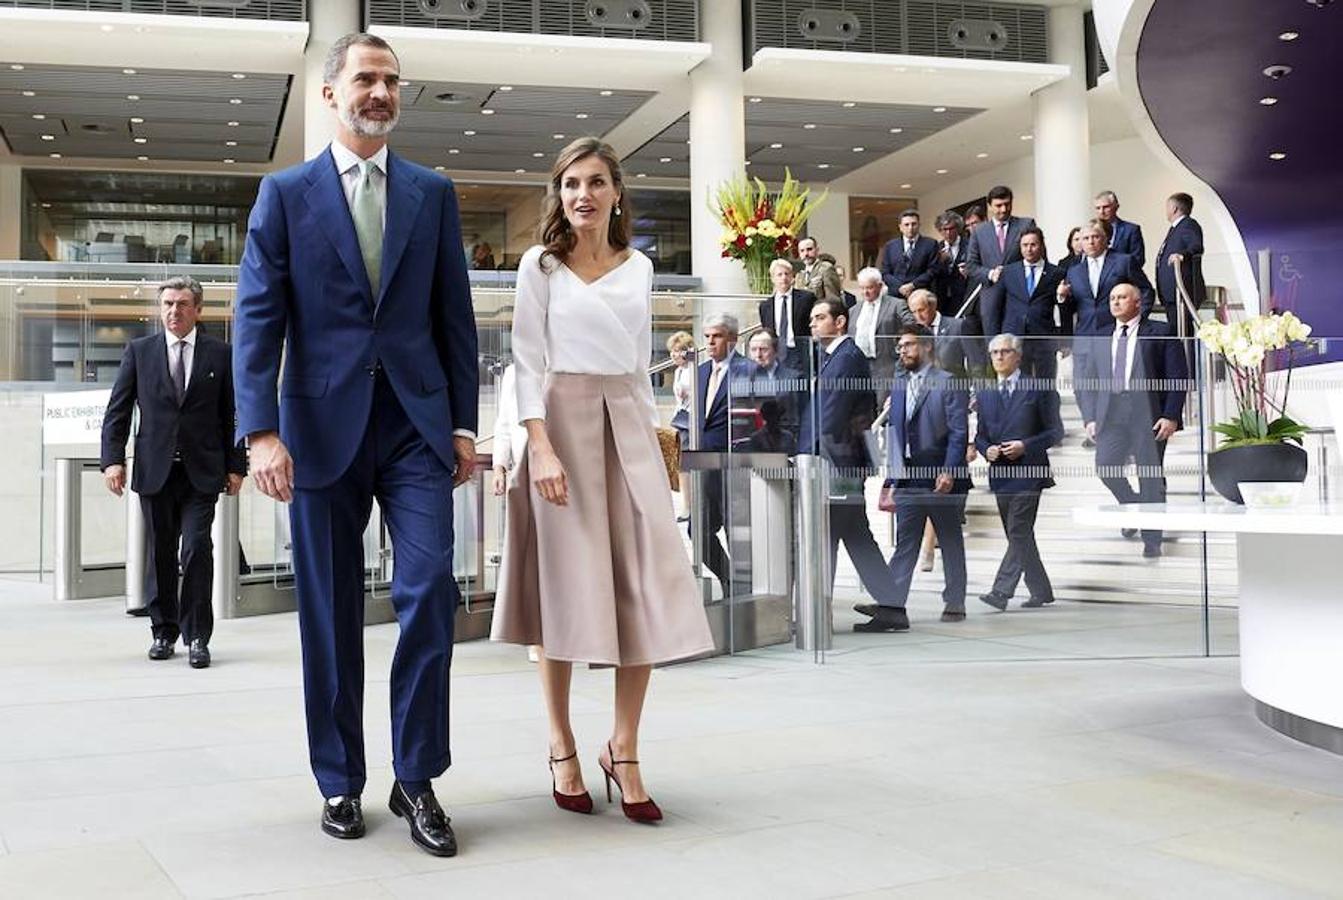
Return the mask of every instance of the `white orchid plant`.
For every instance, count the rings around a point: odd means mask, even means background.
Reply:
[[[1275,444],[1289,441],[1301,444],[1308,427],[1287,415],[1287,402],[1296,347],[1311,335],[1311,327],[1289,311],[1281,314],[1265,314],[1234,323],[1207,321],[1199,327],[1198,336],[1208,348],[1224,357],[1237,408],[1237,416],[1212,428],[1224,438],[1221,448],[1262,444]],[[1286,350],[1285,378],[1269,381],[1270,352]]]

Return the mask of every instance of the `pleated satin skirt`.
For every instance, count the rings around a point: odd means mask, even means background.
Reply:
[[[545,385],[546,431],[568,478],[569,502],[564,508],[544,501],[531,483],[526,452],[517,464],[507,497],[505,544],[492,622],[492,640],[522,644],[540,644],[550,659],[623,666],[661,663],[709,653],[714,647],[707,619],[676,522],[663,459],[636,380],[644,375],[549,374]]]

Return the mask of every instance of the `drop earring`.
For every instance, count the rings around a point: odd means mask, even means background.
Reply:
[[[614,210],[614,214],[618,217],[622,215],[621,209],[618,204]]]

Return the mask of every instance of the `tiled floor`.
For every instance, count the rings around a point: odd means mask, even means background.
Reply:
[[[1343,759],[1293,743],[1258,724],[1239,689],[1235,657],[1200,658],[1201,614],[1188,608],[1065,602],[1052,609],[1001,614],[976,609],[962,626],[938,624],[934,599],[922,594],[909,634],[864,636],[845,632],[855,616],[839,610],[835,648],[824,667],[786,646],[657,671],[642,752],[648,782],[670,817],[658,829],[633,826],[603,802],[591,819],[562,814],[549,801],[544,728],[535,675],[520,649],[479,642],[458,646],[453,682],[454,769],[437,784],[462,841],[460,857],[442,861],[417,852],[381,802],[389,786],[386,677],[396,626],[374,626],[367,631],[370,782],[367,839],[339,844],[317,831],[318,798],[306,766],[295,619],[291,614],[219,623],[213,669],[192,672],[181,656],[166,664],[145,661],[146,628],[108,600],[56,605],[46,586],[0,583],[0,898],[225,897],[641,897],[1153,898],[1343,897]],[[579,672],[574,701],[588,785],[599,788],[594,756],[609,726],[610,672]],[[1212,621],[1223,649],[1234,648],[1234,621],[1228,613]]]

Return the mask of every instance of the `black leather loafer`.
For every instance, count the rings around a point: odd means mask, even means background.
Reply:
[[[448,817],[439,804],[432,790],[427,790],[412,799],[398,780],[392,790],[389,801],[389,807],[392,813],[408,822],[412,841],[423,850],[432,855],[443,857],[454,857],[457,852],[457,843]]]
[[[940,621],[945,622],[959,622],[966,620],[966,610],[962,607],[956,607],[946,606],[941,614]]]
[[[189,650],[189,666],[196,669],[201,669],[209,667],[211,663],[211,655],[208,647],[202,639],[196,638],[190,643]]]
[[[176,641],[170,641],[165,638],[155,638],[152,643],[148,653],[148,659],[157,661],[166,660],[172,658],[175,652],[174,645]]]
[[[1001,611],[1005,610],[1009,602],[1009,598],[997,592],[991,591],[990,592],[980,595],[979,599],[984,603],[993,607]]]
[[[855,624],[852,629],[858,633],[875,633],[901,631],[908,630],[910,626],[906,610],[902,608],[877,606],[872,618],[869,622]]]
[[[1054,603],[1054,597],[1050,596],[1051,597],[1041,598],[1032,597],[1021,604],[1021,608],[1039,608]]]
[[[361,807],[361,799],[357,796],[344,796],[330,799],[338,801],[333,803],[329,800],[323,804],[321,823],[322,832],[339,839],[356,839],[364,836],[366,830]]]

